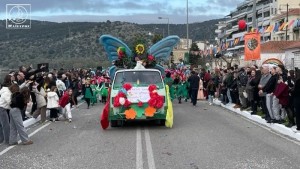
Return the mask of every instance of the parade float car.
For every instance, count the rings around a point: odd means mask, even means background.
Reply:
[[[158,124],[167,126],[171,128],[173,124],[173,110],[171,100],[169,94],[169,89],[167,85],[165,85],[162,78],[165,74],[164,68],[156,63],[156,61],[162,59],[166,60],[169,56],[174,47],[179,41],[179,36],[170,36],[159,41],[145,51],[146,48],[143,44],[139,43],[133,48],[133,53],[131,50],[125,43],[118,39],[109,35],[102,35],[98,41],[103,45],[109,60],[114,64],[109,70],[109,76],[113,81],[109,91],[109,99],[103,110],[100,121],[103,129],[106,129],[110,122],[111,127],[115,127],[122,126],[126,121],[139,120],[155,120]]]
[[[116,72],[112,85],[110,95],[110,101],[109,120],[112,127],[121,126],[125,120],[155,120],[157,124],[164,125],[166,117],[167,109],[167,99],[166,88],[161,75],[161,71],[154,69],[127,69],[123,70],[120,70]]]

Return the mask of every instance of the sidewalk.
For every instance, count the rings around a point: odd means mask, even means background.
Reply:
[[[217,105],[218,105],[229,110],[238,114],[245,117],[246,118],[260,124],[269,128],[281,134],[288,136],[297,140],[300,141],[300,132],[298,133],[295,127],[289,128],[285,126],[282,124],[272,123],[268,123],[261,117],[257,115],[251,115],[251,113],[247,111],[241,111],[238,107],[238,109],[233,108],[234,104],[228,105],[221,104],[221,101],[217,100],[214,100],[214,104]]]

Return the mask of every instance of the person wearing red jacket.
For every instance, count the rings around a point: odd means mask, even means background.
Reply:
[[[72,89],[68,89],[62,97],[59,102],[59,104],[63,109],[64,107],[64,112],[66,113],[64,113],[66,117],[69,121],[70,122],[72,122],[71,104],[73,104],[71,103],[75,104],[74,101],[73,96],[72,98],[73,94],[72,96],[73,92]]]
[[[279,102],[281,113],[278,109],[278,112],[274,111],[275,119],[278,120],[279,123],[283,123],[287,113],[286,112],[290,110],[288,110],[289,98],[289,89],[288,85],[284,83],[283,78],[282,76],[279,76],[278,81],[278,83],[273,93],[273,94],[278,100],[278,104]]]

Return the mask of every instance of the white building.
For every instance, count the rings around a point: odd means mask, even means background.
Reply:
[[[215,31],[217,35],[216,39],[221,49],[222,54],[231,53],[235,53],[239,55],[243,55],[244,49],[244,37],[245,33],[249,32],[252,28],[254,20],[253,19],[253,0],[245,0],[245,1],[237,5],[237,9],[229,13],[226,17],[225,21],[221,21],[218,25],[217,23],[218,29]],[[272,24],[274,24],[271,19],[279,15],[283,16],[285,7],[288,3],[291,8],[299,8],[299,0],[256,0],[256,19],[255,21],[257,26],[257,30],[259,30],[262,36],[261,41],[263,43],[273,39],[271,38],[273,33]],[[247,24],[247,28],[244,30],[239,30],[238,25],[238,20],[245,20]],[[290,40],[296,40],[291,38],[290,38]],[[299,28],[298,33],[299,35]]]

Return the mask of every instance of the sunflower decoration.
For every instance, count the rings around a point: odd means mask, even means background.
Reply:
[[[139,55],[143,55],[145,51],[145,48],[143,44],[137,44],[135,48],[136,53]]]

